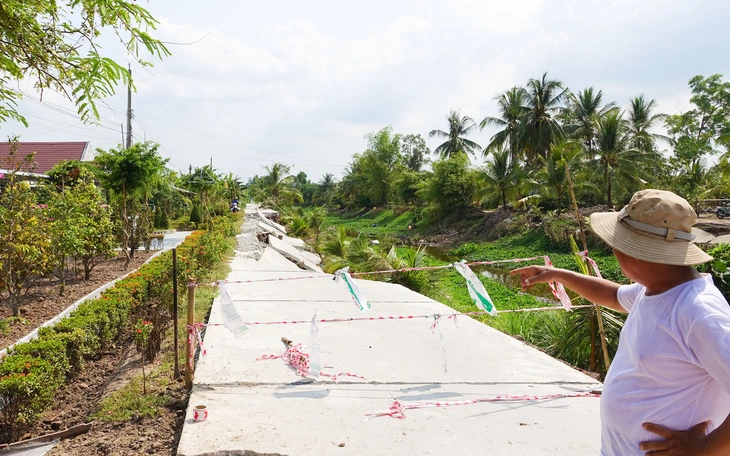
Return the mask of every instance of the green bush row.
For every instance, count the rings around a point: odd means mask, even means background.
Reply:
[[[18,432],[34,423],[53,399],[55,392],[84,367],[84,361],[100,357],[139,318],[161,322],[169,321],[172,301],[172,254],[168,251],[158,256],[102,293],[99,298],[84,302],[74,312],[51,327],[41,328],[37,339],[13,347],[0,363],[0,433],[3,440],[16,438]],[[177,248],[178,256],[186,260],[178,263],[179,278],[184,284],[187,277],[201,274],[224,259],[226,237],[235,234],[235,216],[224,216],[207,232],[194,232]],[[164,334],[164,324],[160,324],[160,332],[154,336],[158,338],[157,348]],[[147,354],[153,357],[157,353]]]

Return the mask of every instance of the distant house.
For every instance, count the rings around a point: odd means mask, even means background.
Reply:
[[[95,154],[89,142],[20,142],[16,153],[15,160],[19,161],[23,159],[31,153],[35,152],[34,161],[37,163],[35,169],[23,169],[23,171],[31,171],[37,174],[45,174],[61,161],[66,160],[93,161]],[[7,161],[10,151],[10,143],[0,143],[0,169],[7,167]]]

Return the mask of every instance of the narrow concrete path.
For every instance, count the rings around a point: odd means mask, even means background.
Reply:
[[[350,372],[362,375],[367,380],[345,377],[337,384],[325,378],[303,379],[280,360],[255,361],[264,354],[280,354],[283,350],[282,337],[308,344],[310,331],[309,324],[251,325],[247,334],[237,339],[222,326],[208,326],[204,342],[209,354],[199,362],[178,452],[179,456],[244,454],[337,455],[485,455],[597,455],[600,447],[599,398],[564,398],[541,402],[494,402],[450,407],[407,410],[405,420],[383,417],[366,419],[366,414],[388,408],[394,398],[404,404],[420,401],[460,401],[503,395],[545,395],[588,391],[600,385],[591,378],[525,344],[472,319],[459,316],[456,326],[452,320],[442,321],[443,349],[438,329],[431,332],[432,318],[390,321],[360,321],[319,324],[322,363],[333,373]],[[367,314],[359,313],[343,283],[335,283],[330,276],[290,268],[269,248],[260,261],[234,257],[229,281],[312,276],[317,278],[302,280],[229,284],[228,288],[237,310],[246,321],[310,320],[315,313],[318,318],[436,314],[454,313],[449,307],[400,286],[365,280],[357,281],[373,307]],[[192,407],[205,404],[210,412],[207,421],[193,422]],[[222,323],[220,304],[217,299],[212,308],[210,323]]]

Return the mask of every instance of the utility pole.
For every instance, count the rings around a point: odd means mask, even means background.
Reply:
[[[132,95],[131,90],[132,80],[131,63],[128,68],[129,70],[128,94],[127,119],[127,125],[126,148],[129,149],[132,144],[132,109],[131,105],[132,101]]]

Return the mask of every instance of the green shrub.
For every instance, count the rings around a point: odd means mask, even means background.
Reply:
[[[45,338],[43,339],[35,339],[29,342],[16,345],[10,351],[11,355],[25,356],[42,359],[47,362],[54,370],[54,374],[62,378],[70,375],[71,371],[71,365],[68,358],[65,342],[57,338]]]
[[[45,360],[19,354],[6,356],[0,366],[0,423],[6,432],[11,433],[11,438],[17,434],[19,430],[34,423],[43,411],[51,402],[55,393],[62,383],[63,379],[58,370]]]
[[[71,373],[74,374],[82,370],[86,359],[90,359],[96,352],[92,352],[94,337],[87,332],[80,328],[76,328],[68,332],[57,332],[52,328],[42,328],[39,331],[39,339],[51,339],[61,341],[64,345],[66,352],[66,356],[71,368]]]
[[[722,292],[726,298],[730,299],[730,283],[727,282],[730,280],[730,243],[724,243],[715,247],[707,253],[713,257],[713,260],[707,265],[708,271],[712,273],[715,284]]]

